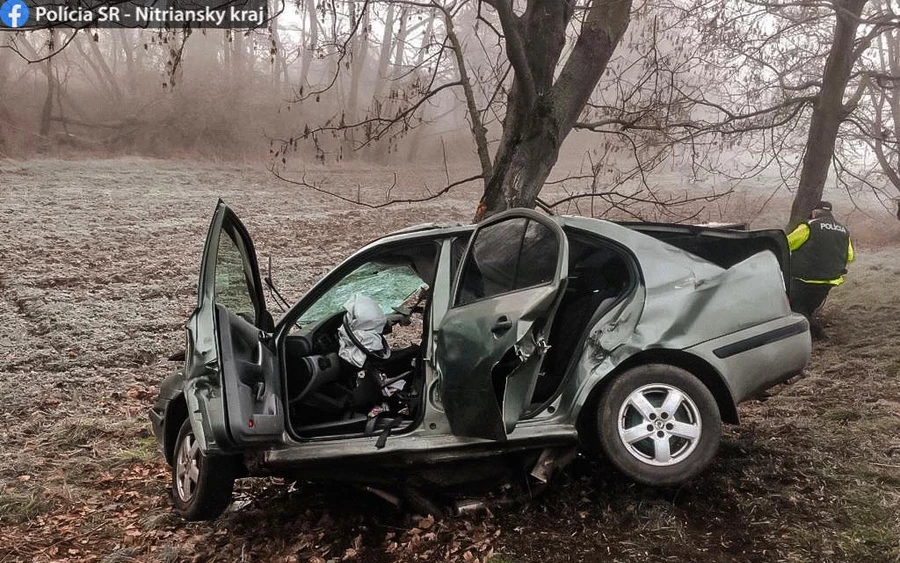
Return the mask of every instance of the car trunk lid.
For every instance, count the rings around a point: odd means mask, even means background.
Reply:
[[[779,263],[786,289],[790,288],[790,251],[785,233],[778,229],[752,230],[744,230],[737,228],[742,225],[728,225],[732,228],[660,223],[628,222],[620,222],[619,224],[667,243],[726,269],[762,251],[772,251]]]

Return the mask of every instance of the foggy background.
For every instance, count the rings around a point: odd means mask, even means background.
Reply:
[[[137,156],[194,161],[247,163],[308,184],[339,168],[386,167],[400,175],[378,182],[378,192],[428,194],[441,188],[437,179],[424,184],[402,174],[417,167],[436,168],[448,183],[478,172],[478,159],[467,101],[457,83],[462,60],[491,155],[497,149],[513,74],[495,12],[466,2],[444,4],[303,0],[269,7],[273,16],[266,28],[254,30],[173,30],[91,29],[0,33],[0,158]],[[630,24],[573,132],[566,138],[542,196],[548,200],[570,199],[561,210],[598,216],[679,221],[754,221],[776,203],[778,220],[797,187],[814,103],[828,55],[835,46],[833,10],[819,6],[782,7],[778,4],[668,0],[658,4],[635,3]],[[897,137],[900,113],[893,85],[900,83],[898,35],[892,26],[860,25],[854,70],[842,95],[852,113],[841,126],[825,189],[853,211],[864,208],[877,224],[896,214],[900,185]],[[866,22],[894,11],[891,3],[868,2]],[[577,15],[569,26],[561,62],[570,54],[581,24]],[[458,58],[450,38],[451,27],[460,45]],[[580,196],[599,192],[613,194],[597,200]]]
[[[171,512],[171,472],[150,432],[147,409],[176,365],[166,359],[184,347],[184,321],[196,307],[199,266],[211,214],[220,197],[240,216],[251,235],[262,267],[291,303],[352,252],[379,236],[423,222],[471,222],[486,187],[485,158],[498,171],[514,77],[495,0],[432,3],[413,0],[301,0],[271,9],[278,14],[265,29],[250,31],[89,29],[0,33],[0,563],[68,561],[82,563],[207,561],[528,563],[610,560],[638,563],[667,560],[766,563],[773,561],[900,562],[900,284],[898,136],[900,132],[900,4],[895,0],[662,0],[633,3],[627,28],[560,149],[538,197],[552,211],[601,217],[686,222],[724,221],[784,229],[801,184],[820,188],[852,235],[857,258],[823,310],[830,341],[818,342],[805,378],[740,406],[741,426],[727,427],[711,471],[675,490],[636,485],[602,462],[581,456],[542,494],[480,516],[414,519],[355,489],[266,478],[238,480],[233,508],[214,523],[186,523]],[[621,6],[617,0],[576,1],[551,78],[558,80],[582,33],[589,5]],[[535,67],[540,67],[548,25],[522,30]],[[517,0],[509,4],[521,19],[528,4],[558,8],[563,0]],[[813,123],[823,115],[833,121],[834,150]],[[827,179],[804,179],[804,160],[823,165]],[[545,103],[528,115],[545,115]]]

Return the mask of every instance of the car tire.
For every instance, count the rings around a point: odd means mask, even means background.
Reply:
[[[605,390],[598,403],[597,418],[597,432],[602,450],[611,463],[622,473],[635,481],[649,485],[664,486],[678,485],[696,476],[709,466],[717,451],[722,431],[721,417],[716,401],[708,388],[697,378],[685,370],[666,364],[649,364],[630,369],[615,378]]]
[[[172,481],[172,494],[176,512],[184,519],[190,521],[212,520],[218,517],[231,502],[236,470],[236,463],[233,456],[208,456],[200,451],[189,420],[184,420],[176,440],[171,471]]]

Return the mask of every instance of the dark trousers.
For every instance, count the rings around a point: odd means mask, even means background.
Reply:
[[[808,318],[811,318],[815,312],[824,302],[830,290],[833,286],[830,284],[815,284],[807,283],[794,279],[791,284],[790,295],[789,295],[792,310],[802,314]]]
[[[809,320],[811,331],[814,337],[822,336],[824,333],[820,324],[815,320],[814,315],[816,310],[820,308],[826,299],[829,292],[833,286],[830,284],[812,284],[793,279],[792,282],[789,296],[792,310],[802,314]]]

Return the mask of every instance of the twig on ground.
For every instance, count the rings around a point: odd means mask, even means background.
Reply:
[[[873,465],[881,467],[889,468],[900,469],[900,465],[896,464],[889,464],[874,462],[869,462]]]

